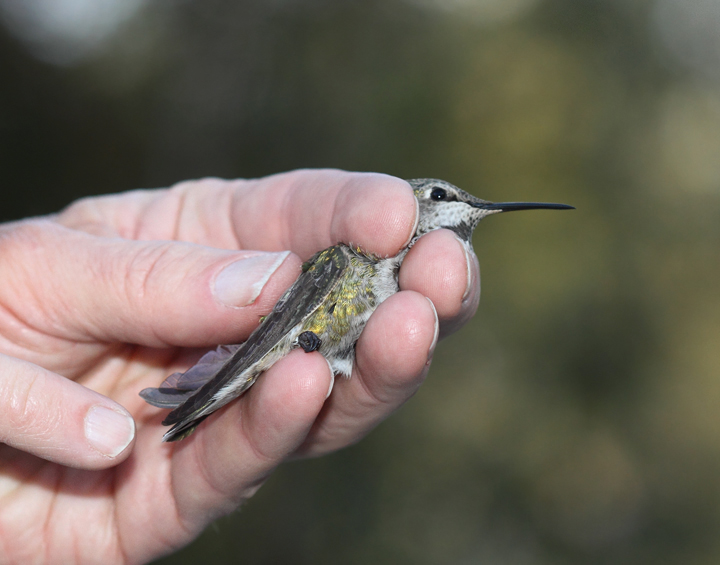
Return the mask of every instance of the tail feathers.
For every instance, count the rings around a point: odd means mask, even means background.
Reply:
[[[197,427],[209,414],[184,422],[179,422],[172,427],[169,431],[164,434],[162,442],[172,442],[184,439],[193,433]]]
[[[147,403],[160,408],[176,408],[185,402],[191,396],[197,391],[189,390],[185,391],[163,387],[158,388],[147,388],[142,390],[139,394]]]

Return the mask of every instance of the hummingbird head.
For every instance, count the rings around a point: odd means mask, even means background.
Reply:
[[[436,229],[445,228],[454,231],[462,240],[470,242],[475,228],[481,219],[489,215],[508,211],[532,209],[574,209],[574,207],[562,204],[526,202],[515,202],[495,203],[480,199],[445,181],[436,179],[413,179],[408,181],[419,204],[419,217],[416,238]]]

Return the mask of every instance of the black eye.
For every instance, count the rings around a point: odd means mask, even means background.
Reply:
[[[444,189],[440,188],[436,188],[434,189],[433,189],[430,195],[431,199],[438,201],[441,200],[445,200],[447,197],[447,193]]]

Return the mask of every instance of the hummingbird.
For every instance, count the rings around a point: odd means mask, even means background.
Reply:
[[[421,236],[441,228],[452,230],[468,249],[472,252],[472,233],[482,218],[496,213],[533,209],[574,209],[566,204],[527,202],[493,203],[476,197],[445,181],[436,179],[414,179],[408,181],[419,204],[419,217],[416,230],[408,245],[393,257],[380,257],[356,247],[341,243],[320,251],[303,264],[300,275],[244,343],[232,345],[222,345],[206,354],[192,367],[185,372],[172,374],[157,388],[145,388],[139,395],[152,406],[172,409],[162,423],[172,427],[162,436],[165,442],[181,440],[191,434],[200,423],[211,414],[246,392],[262,373],[295,348],[302,348],[306,353],[319,351],[329,363],[334,375],[351,376],[355,353],[355,345],[369,317],[382,302],[400,290],[398,282],[399,269],[408,251]]]

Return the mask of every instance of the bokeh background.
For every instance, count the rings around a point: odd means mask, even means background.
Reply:
[[[483,298],[475,320],[439,346],[431,374],[417,396],[360,444],[329,457],[284,465],[241,511],[214,524],[190,547],[158,563],[429,564],[718,564],[720,555],[720,0],[0,0],[0,218],[6,220],[55,211],[78,197],[142,187],[159,187],[200,176],[255,177],[299,167],[329,167],[444,178],[486,199],[558,201],[576,205],[574,213],[529,212],[488,219],[474,234],[483,272]]]

